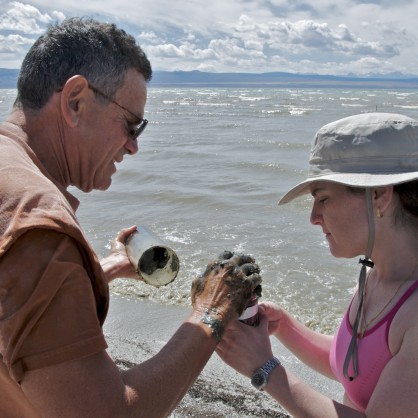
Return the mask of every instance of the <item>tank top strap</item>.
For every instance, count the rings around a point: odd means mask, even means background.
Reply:
[[[418,287],[418,280],[413,282],[390,311],[376,324],[370,329],[365,332],[365,335],[370,333],[381,327],[383,323],[387,323],[386,333],[388,333],[392,321],[398,311],[404,303],[415,291]],[[346,322],[347,326],[351,333],[353,329],[349,319],[349,315],[352,303],[353,303],[355,296],[358,293],[356,292],[349,304],[348,308],[345,313],[343,320]]]
[[[417,280],[407,289],[395,305],[385,317],[383,320],[389,322],[389,325],[397,312],[404,303],[415,291],[418,287],[418,280]]]

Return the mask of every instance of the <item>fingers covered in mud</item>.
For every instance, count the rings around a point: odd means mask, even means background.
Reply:
[[[217,259],[209,263],[204,273],[193,281],[191,295],[194,309],[201,313],[205,318],[204,324],[208,319],[208,314],[213,320],[220,321],[225,326],[228,321],[239,316],[255,292],[261,292],[261,281],[260,268],[255,262],[254,258],[248,255],[228,251],[224,251]]]
[[[220,263],[224,263],[229,261],[237,264],[240,265],[251,263],[255,263],[255,261],[253,257],[241,253],[237,253],[229,251],[224,251],[219,255],[218,260]]]

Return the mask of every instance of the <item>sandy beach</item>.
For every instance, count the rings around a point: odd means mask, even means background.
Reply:
[[[112,295],[108,317],[104,326],[104,330],[109,347],[109,352],[119,367],[123,369],[142,362],[157,353],[175,331],[189,312],[186,307],[161,305],[147,300],[128,300],[116,295]],[[253,388],[248,380],[227,366],[214,353],[198,379],[170,417],[177,418],[195,417],[218,418],[290,417],[283,409],[265,393],[259,392]],[[281,358],[283,364],[312,386],[322,393],[339,401],[342,396],[341,386],[335,382],[317,375],[304,366],[275,339],[272,339],[274,354]]]

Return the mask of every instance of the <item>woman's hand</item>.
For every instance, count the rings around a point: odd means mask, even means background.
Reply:
[[[269,336],[268,326],[269,322],[267,317],[260,313],[260,322],[258,326],[250,326],[237,321],[232,321],[229,325],[221,341],[216,348],[217,353],[225,363],[232,367],[239,372],[247,377],[251,377],[255,369],[260,367],[273,356]]]
[[[276,304],[272,302],[264,302],[259,304],[259,313],[266,317],[268,322],[268,329],[269,335],[274,335],[278,337],[281,321],[285,318],[286,312],[285,310],[281,308]]]

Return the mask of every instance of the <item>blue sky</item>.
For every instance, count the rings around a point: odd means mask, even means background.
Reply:
[[[36,38],[45,31],[48,24],[73,16],[90,16],[100,20],[114,22],[134,36],[150,58],[154,70],[196,70],[216,72],[251,72],[256,73],[276,71],[338,75],[354,74],[358,75],[398,73],[409,75],[418,75],[418,0],[305,0],[122,0],[42,0],[26,2],[11,2],[0,0],[0,68],[19,68],[22,58]]]

